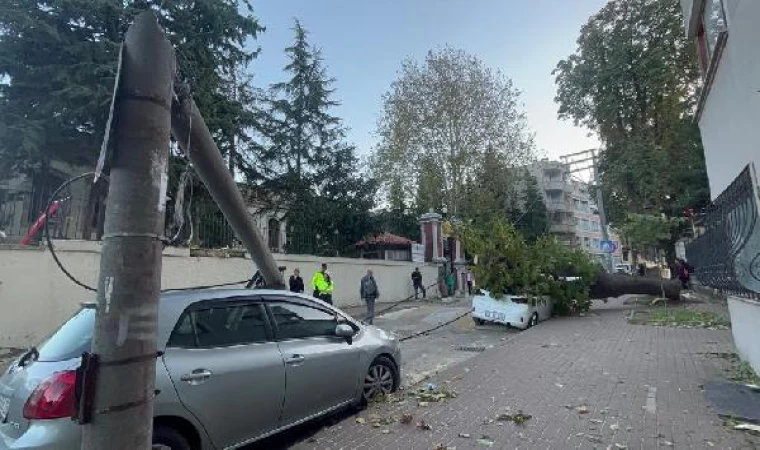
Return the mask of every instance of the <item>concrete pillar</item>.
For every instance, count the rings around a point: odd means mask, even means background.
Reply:
[[[422,245],[425,245],[425,262],[431,262],[441,263],[444,261],[443,254],[443,246],[441,224],[441,215],[432,211],[421,216],[420,220]]]

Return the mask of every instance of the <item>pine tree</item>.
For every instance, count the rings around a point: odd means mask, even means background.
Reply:
[[[516,226],[523,234],[527,242],[532,243],[548,232],[548,213],[544,202],[542,193],[535,177],[527,173],[524,176],[525,187],[524,202],[524,207],[517,221]]]
[[[103,138],[115,74],[120,42],[134,15],[148,8],[153,9],[177,52],[177,59],[211,131],[223,152],[228,152],[235,137],[244,138],[246,127],[253,125],[254,117],[248,102],[251,91],[249,79],[235,77],[257,54],[244,48],[248,41],[262,31],[246,0],[247,13],[241,14],[235,0],[212,0],[201,2],[189,0],[156,1],[138,0],[127,1],[105,0],[9,0],[0,4],[0,172],[5,173],[21,173],[43,180],[53,160],[84,165],[94,165]],[[245,95],[231,96],[231,91],[240,92]]]
[[[295,39],[293,45],[284,50],[290,60],[283,70],[290,76],[287,81],[274,84],[270,90],[269,107],[259,129],[260,139],[253,144],[260,153],[258,177],[248,177],[249,183],[256,184],[264,197],[268,197],[267,208],[284,208],[292,243],[290,251],[329,254],[341,253],[347,247],[361,239],[363,233],[371,228],[369,210],[374,202],[374,183],[363,179],[354,146],[346,142],[346,132],[341,119],[331,114],[331,109],[338,104],[332,97],[334,80],[327,75],[320,50],[310,44],[305,29],[297,19],[294,26]]]

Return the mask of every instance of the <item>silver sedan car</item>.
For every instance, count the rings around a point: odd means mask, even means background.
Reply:
[[[338,309],[306,295],[272,290],[198,290],[164,293],[160,301],[157,345],[163,355],[156,363],[156,389],[160,391],[155,401],[153,440],[156,445],[174,450],[198,450],[236,448],[342,408],[360,404],[377,394],[395,392],[400,382],[400,351],[397,341],[380,329],[360,324]],[[75,406],[75,372],[83,352],[89,351],[95,316],[95,305],[86,305],[44,343],[14,361],[0,379],[0,449],[73,450],[80,448],[81,428],[71,419]]]

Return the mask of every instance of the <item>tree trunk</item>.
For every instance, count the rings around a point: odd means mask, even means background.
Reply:
[[[608,274],[603,272],[599,274],[597,281],[591,288],[591,298],[600,299],[605,299],[611,297],[616,297],[627,294],[652,295],[658,297],[662,297],[664,292],[665,297],[672,300],[680,300],[681,283],[677,280],[661,280],[658,278],[631,276],[619,274]]]

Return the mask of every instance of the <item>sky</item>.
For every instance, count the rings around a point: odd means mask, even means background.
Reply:
[[[581,26],[605,4],[607,0],[349,0],[253,0],[254,14],[267,29],[255,42],[263,50],[251,66],[255,84],[262,87],[286,79],[282,69],[287,62],[283,50],[293,42],[293,22],[296,17],[309,32],[310,42],[321,49],[329,75],[335,78],[336,99],[341,103],[334,111],[350,130],[348,138],[356,144],[360,155],[366,155],[373,149],[377,140],[374,133],[381,109],[383,95],[397,77],[402,61],[406,58],[422,60],[428,51],[448,45],[474,54],[491,67],[502,71],[522,93],[522,99],[530,128],[535,134],[536,150],[539,155],[557,159],[560,155],[597,147],[600,142],[589,131],[557,118],[557,104],[553,101],[556,89],[551,73],[558,61],[573,53]]]

